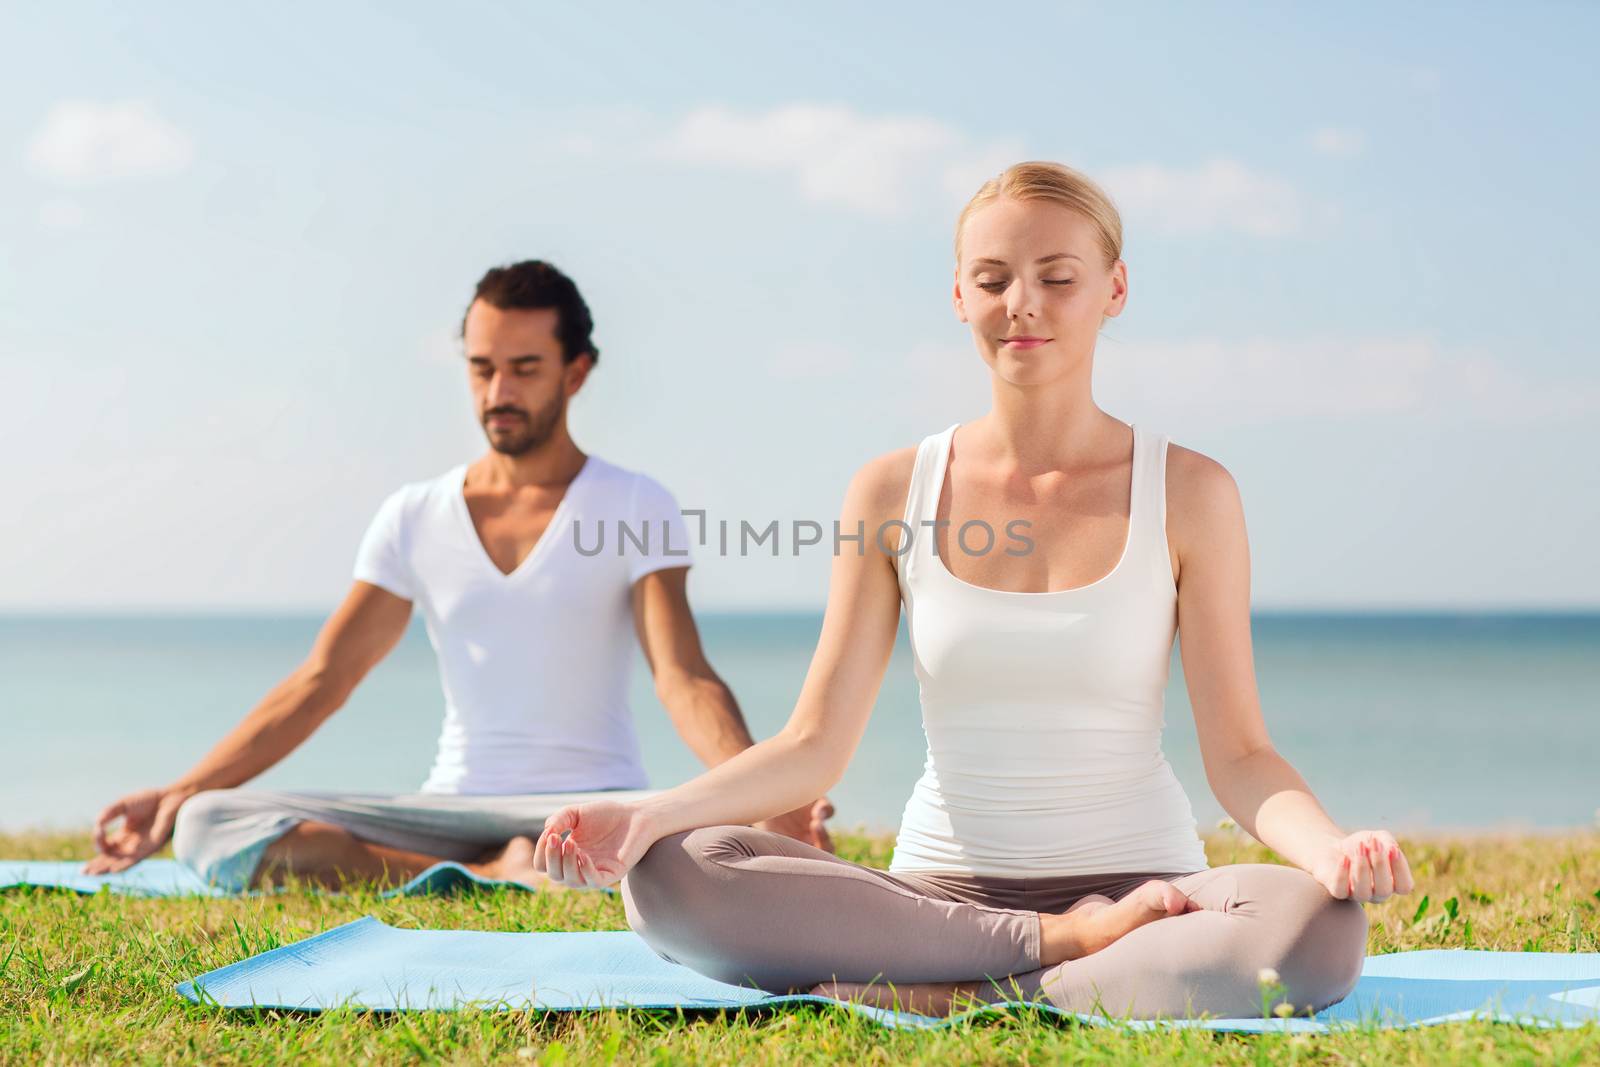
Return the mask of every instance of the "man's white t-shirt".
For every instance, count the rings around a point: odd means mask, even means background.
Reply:
[[[655,570],[690,565],[689,540],[673,494],[644,474],[621,468],[591,454],[563,497],[539,542],[511,575],[504,574],[492,563],[473,525],[462,490],[467,463],[433,479],[405,485],[383,501],[358,550],[353,575],[420,606],[440,672],[446,711],[436,761],[421,791],[431,793],[512,794],[648,788],[628,699],[635,638],[630,593],[634,581]]]

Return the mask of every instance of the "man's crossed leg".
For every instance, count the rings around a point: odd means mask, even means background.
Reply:
[[[522,795],[383,794],[269,791],[226,789],[201,792],[185,801],[177,815],[172,841],[176,857],[210,884],[238,891],[274,883],[289,875],[335,889],[348,880],[399,883],[442,861],[457,861],[480,876],[540,885],[545,881],[532,870],[532,844],[548,816],[566,805],[599,799],[636,800],[657,794],[658,790],[620,790]]]

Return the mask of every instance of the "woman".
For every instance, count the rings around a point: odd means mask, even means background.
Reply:
[[[640,803],[586,803],[557,812],[536,841],[534,866],[564,885],[602,885],[621,878],[629,923],[661,955],[718,979],[776,990],[799,989],[946,1012],[957,995],[982,1000],[1042,998],[1065,1010],[1138,1017],[1260,1012],[1264,974],[1278,1003],[1313,1011],[1343,998],[1360,975],[1367,923],[1359,903],[1412,889],[1407,862],[1389,832],[1340,830],[1271,743],[1262,720],[1251,661],[1248,540],[1236,485],[1222,465],[1099,410],[1090,393],[1097,330],[1127,302],[1120,219],[1106,195],[1082,174],[1052,163],[1021,163],[982,187],[957,221],[954,306],[991,373],[992,410],[863,466],[845,493],[840,529],[878,531],[881,551],[836,553],[821,637],[792,718],[780,733],[687,783]],[[928,743],[926,770],[908,801],[889,872],[873,870],[745,824],[799,807],[838,783],[860,738],[890,656],[902,603],[907,611]],[[1295,866],[1248,864],[1207,868],[1188,801],[1159,748],[1172,640],[1181,622],[1183,663],[1209,784],[1233,819]]]

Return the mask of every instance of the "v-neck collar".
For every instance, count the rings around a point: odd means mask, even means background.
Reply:
[[[569,503],[578,488],[595,465],[593,454],[587,456],[583,465],[568,485],[549,522],[535,544],[511,572],[504,572],[494,563],[475,526],[465,499],[465,475],[470,464],[461,464],[452,476],[452,503],[467,536],[473,544],[484,564],[497,579],[509,582],[531,568],[537,559],[548,551],[547,546],[559,535],[558,530],[569,511]]]

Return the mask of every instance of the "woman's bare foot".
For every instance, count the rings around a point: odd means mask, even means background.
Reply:
[[[1156,919],[1198,910],[1199,906],[1167,882],[1152,879],[1118,901],[1098,894],[1083,897],[1062,914],[1041,914],[1042,926],[1045,933],[1041,965],[1048,966],[1097,951],[1129,932]],[[864,983],[833,981],[814,986],[809,993],[881,1008],[931,1016],[945,1016],[976,1005],[1012,998],[986,980],[954,982],[889,984],[885,982]]]
[[[1200,906],[1169,883],[1161,880],[1150,880],[1115,902],[1103,896],[1086,897],[1062,914],[1041,914],[1041,966],[1048,966],[1085,956],[1102,949],[1133,930],[1155,920],[1200,910]]]
[[[563,888],[550,880],[548,875],[535,869],[533,862],[535,842],[531,837],[517,836],[508,841],[505,846],[482,861],[463,865],[475,874],[484,879],[516,882],[533,889],[550,890]]]
[[[810,994],[901,1012],[933,1016],[947,1016],[958,1010],[984,1003],[983,991],[990,987],[987,981],[895,984],[892,989],[885,982],[863,983],[831,981],[816,986],[809,990]],[[1000,993],[989,993],[990,997],[1000,997]]]
[[[1115,903],[1111,898],[1098,894],[1092,894],[1083,897],[1066,910],[1063,914],[1072,914],[1080,912],[1092,912]]]

